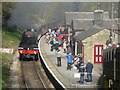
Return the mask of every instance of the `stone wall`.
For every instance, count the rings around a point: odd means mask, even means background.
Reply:
[[[88,60],[91,60],[92,63],[94,63],[94,45],[103,45],[103,48],[107,47],[106,46],[106,40],[108,40],[109,39],[110,31],[106,29],[103,30],[95,34],[90,37],[89,37],[82,41],[84,45],[84,61],[86,64]]]

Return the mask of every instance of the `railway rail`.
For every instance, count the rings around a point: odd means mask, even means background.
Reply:
[[[33,61],[28,62],[22,61],[21,60],[21,65],[22,75],[25,86],[26,89],[33,88],[44,88],[42,89],[47,90],[47,88],[52,88],[53,86],[52,87],[51,83],[45,75],[44,72],[45,74],[44,70],[43,70],[41,65],[40,64],[40,63]]]

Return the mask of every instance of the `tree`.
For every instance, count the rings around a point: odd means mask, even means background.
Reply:
[[[15,4],[16,3],[8,2],[2,2],[2,18],[6,20],[8,20],[10,18],[13,8],[14,10]]]

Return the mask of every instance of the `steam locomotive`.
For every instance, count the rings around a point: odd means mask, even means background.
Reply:
[[[20,60],[33,60],[37,61],[38,59],[38,52],[39,54],[38,45],[38,41],[37,36],[34,30],[35,29],[29,29],[25,30],[22,34],[22,36],[21,41],[18,47],[19,59]]]
[[[114,47],[116,48],[110,47],[108,48],[103,51],[103,60],[104,58],[103,63],[103,75],[101,81],[102,79],[101,84],[102,82],[101,87],[104,88],[110,88],[114,90],[120,90],[120,49],[120,45],[118,45],[119,47]]]

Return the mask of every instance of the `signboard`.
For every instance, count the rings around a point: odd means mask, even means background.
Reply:
[[[14,50],[13,48],[0,48],[0,52],[4,53],[8,53],[12,54]]]
[[[67,36],[72,36],[72,33],[68,34],[62,34],[60,35]]]
[[[80,78],[80,73],[74,73],[74,78]]]

